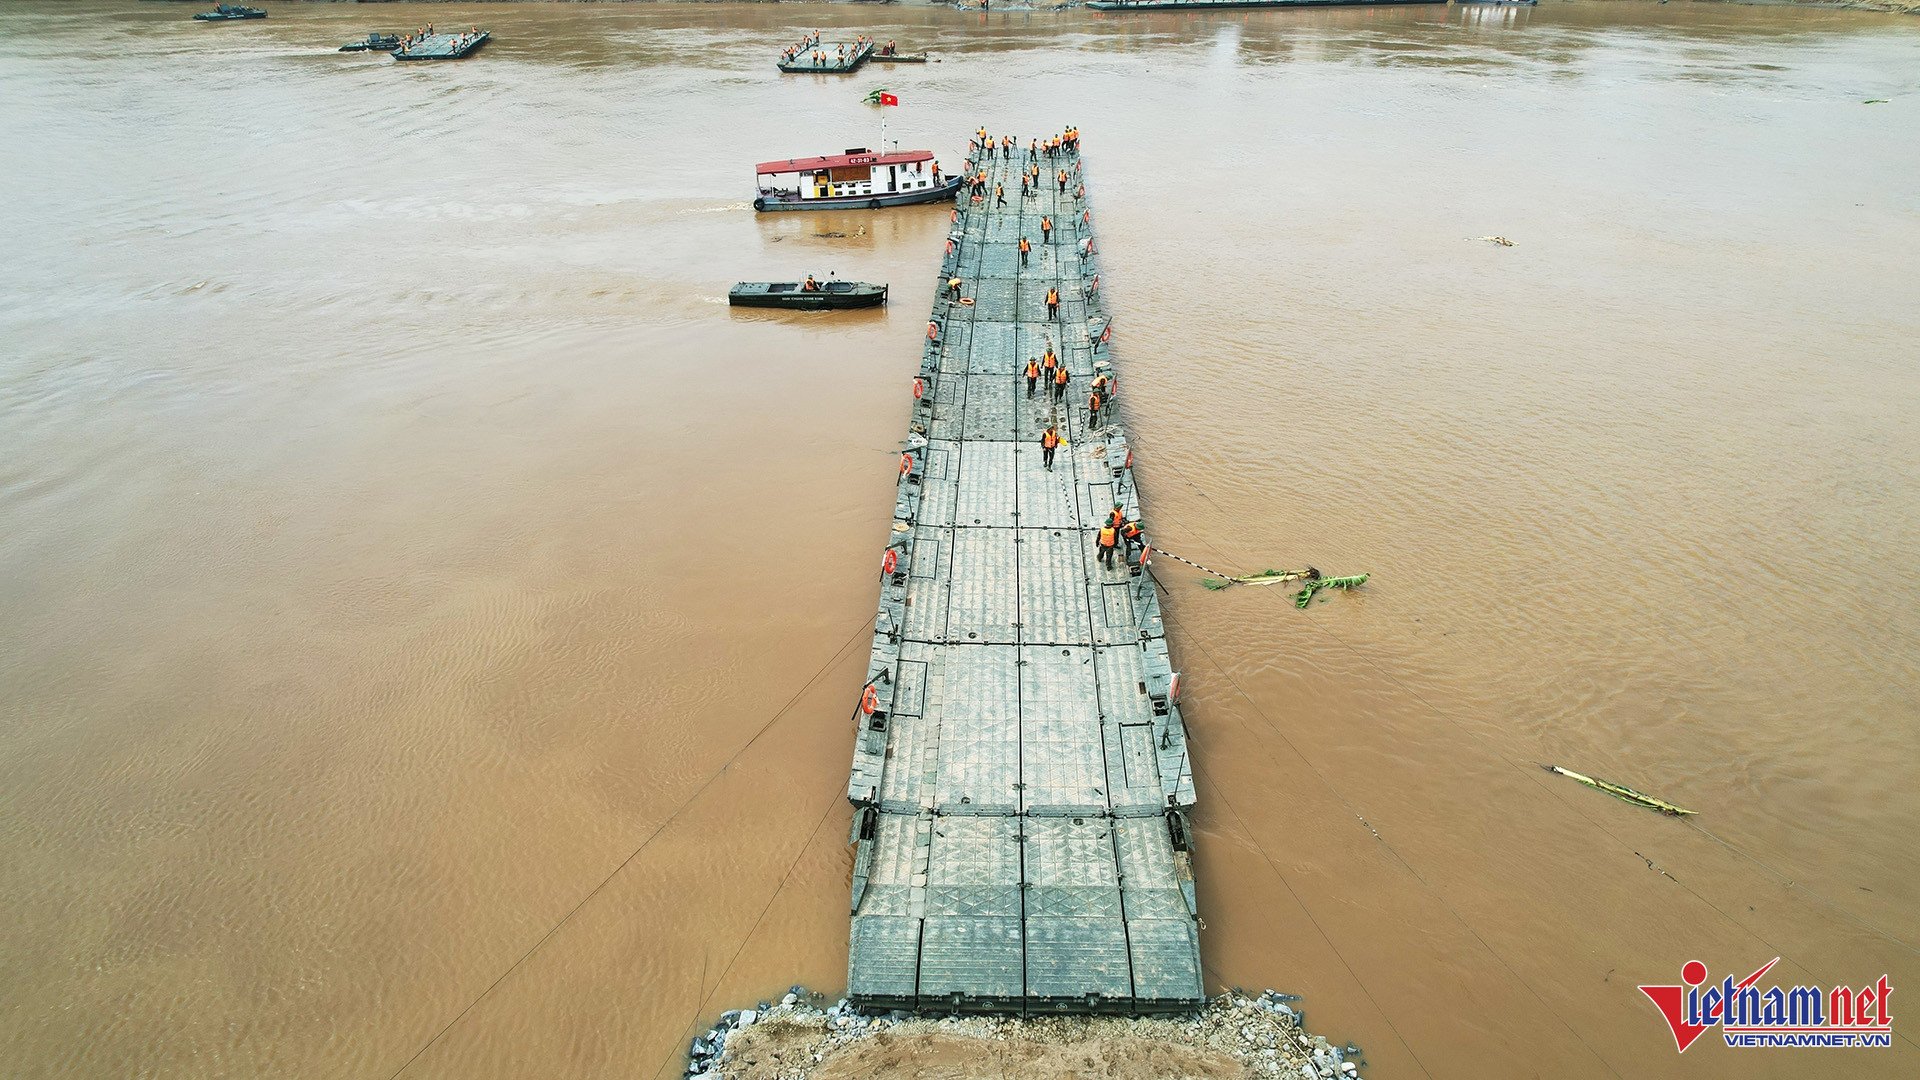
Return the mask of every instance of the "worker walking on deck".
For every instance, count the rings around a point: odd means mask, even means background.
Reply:
[[[1088,400],[1089,430],[1098,430],[1102,427],[1100,415],[1103,402],[1100,392],[1096,390],[1091,392]]]
[[[1004,188],[1003,184],[996,182],[994,188],[997,203],[1000,207],[1005,205]]]
[[[1112,524],[1105,524],[1100,529],[1098,533],[1099,559],[1103,567],[1111,568],[1117,551],[1118,541],[1118,531]]]
[[[1030,358],[1025,369],[1025,376],[1027,384],[1026,396],[1030,399],[1034,396],[1040,374],[1040,367],[1037,361]]]
[[[1058,192],[1064,194],[1066,189],[1066,185],[1068,178],[1068,173],[1063,169],[1058,172],[1057,176]]]
[[[1041,445],[1043,453],[1043,465],[1048,471],[1052,471],[1055,453],[1060,441],[1055,425],[1050,424],[1046,429],[1041,438]]]
[[[1057,319],[1060,302],[1059,294],[1057,288],[1050,287],[1046,296],[1046,302],[1049,319]]]
[[[1023,267],[1028,265],[1031,248],[1030,242],[1026,237],[1022,236],[1019,240],[1018,245],[1020,264]]]
[[[1043,216],[1041,224],[1041,230],[1043,234],[1043,243],[1050,242],[1050,234],[1053,227],[1051,221],[1050,216]]]
[[[1065,366],[1061,365],[1055,370],[1053,385],[1054,392],[1053,399],[1056,403],[1063,401],[1069,384],[1069,373]]]

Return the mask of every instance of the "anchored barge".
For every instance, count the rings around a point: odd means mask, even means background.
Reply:
[[[490,31],[477,29],[457,34],[430,34],[410,39],[404,39],[400,47],[393,52],[394,59],[404,61],[456,60],[468,56],[486,44],[491,38]]]
[[[985,161],[987,197],[957,208],[917,378],[888,545],[881,561],[881,593],[847,796],[855,808],[849,995],[863,1006],[938,1011],[1149,1013],[1190,1010],[1203,1001],[1189,811],[1196,800],[1177,688],[1145,547],[1104,562],[1098,555],[1098,532],[1116,503],[1130,520],[1141,514],[1131,451],[1118,424],[1091,420],[1086,407],[1094,375],[1113,370],[1077,156],[1069,149],[1038,161],[1046,181],[1033,196],[1016,195],[1025,154]],[[1070,376],[1061,402],[1026,391],[1025,364],[1052,351]],[[1041,438],[1051,422],[1063,438],[1048,469]],[[996,182],[1009,190],[1005,207],[990,195]]]
[[[880,208],[946,200],[952,197],[961,182],[957,177],[942,178],[932,151],[914,150],[876,153],[864,148],[853,148],[840,155],[763,162],[756,167],[756,196],[752,204],[756,211]]]
[[[785,55],[776,63],[779,70],[786,73],[851,73],[867,62],[874,50],[874,43],[864,40],[849,42],[821,42],[816,37],[814,47]]]

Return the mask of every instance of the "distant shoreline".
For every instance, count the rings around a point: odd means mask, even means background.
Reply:
[[[608,3],[770,4],[803,2],[817,2],[840,6],[961,7],[950,0],[458,0],[467,4],[569,3],[591,4]],[[1787,6],[1867,11],[1881,13],[1920,15],[1920,0],[1675,0],[1682,3],[1734,4],[1745,6]],[[1083,0],[1009,0],[1003,10],[1066,10],[1082,6]],[[455,0],[297,0],[301,3],[328,3],[369,5],[449,3]],[[211,7],[213,0],[142,0],[146,2],[185,3]],[[1652,3],[1656,0],[1637,0],[1643,3]],[[1548,6],[1555,0],[1542,0]],[[256,4],[271,0],[254,0]]]

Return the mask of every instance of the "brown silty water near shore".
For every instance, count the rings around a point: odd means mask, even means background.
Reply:
[[[1704,1039],[1683,1057],[1635,983],[1671,983],[1689,958],[1739,976],[1779,954],[1782,983],[1920,983],[1917,746],[1920,252],[1920,25],[1894,17],[1809,10],[1625,4],[1125,17],[788,6],[277,6],[264,24],[196,26],[181,5],[19,4],[0,9],[0,238],[0,966],[0,1069],[13,1077],[651,1076],[672,1074],[696,1026],[794,983],[844,985],[848,859],[843,781],[900,435],[947,212],[753,215],[751,163],[872,143],[871,87],[898,92],[889,135],[957,166],[965,132],[1083,130],[1128,425],[1160,546],[1232,572],[1309,563],[1374,579],[1301,613],[1273,589],[1208,593],[1185,567],[1161,565],[1200,781],[1200,889],[1208,981],[1302,992],[1312,1029],[1365,1047],[1372,1076],[1908,1075],[1918,1067],[1897,995],[1891,1051],[1733,1051]],[[887,310],[834,316],[730,313],[727,285],[812,271],[893,283]],[[839,78],[778,78],[773,54],[812,25],[933,50],[943,63]],[[427,21],[495,30],[483,54],[460,65],[405,65],[332,47]],[[1672,821],[1543,773],[1545,761],[1631,784],[1701,812]]]

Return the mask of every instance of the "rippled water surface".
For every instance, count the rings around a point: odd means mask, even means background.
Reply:
[[[1208,981],[1302,992],[1314,1028],[1363,1045],[1375,1076],[1916,1075],[1913,1035],[1875,1056],[1674,1047],[1636,982],[1670,982],[1689,958],[1739,975],[1780,954],[1782,982],[1920,984],[1920,481],[1920,22],[1841,11],[1551,1],[1543,6],[1118,17],[804,5],[277,6],[264,24],[198,26],[182,4],[10,3],[0,8],[0,1071],[11,1077],[644,1077],[674,1073],[691,1027],[796,982],[842,985],[849,864],[843,784],[895,459],[946,212],[754,216],[750,163],[873,142],[872,87],[898,92],[889,135],[958,163],[966,132],[1080,129],[1152,531],[1166,549],[1232,572],[1306,563],[1374,578],[1303,613],[1267,589],[1207,593],[1185,567],[1162,566],[1197,754]],[[730,313],[728,283],[812,271],[892,282],[891,308],[843,316]],[[814,24],[930,49],[942,62],[836,79],[778,77],[774,51]],[[427,21],[492,26],[497,41],[460,65],[401,65],[334,45]],[[1654,816],[1540,771],[1542,761],[1620,780],[1701,812],[1685,822]]]

